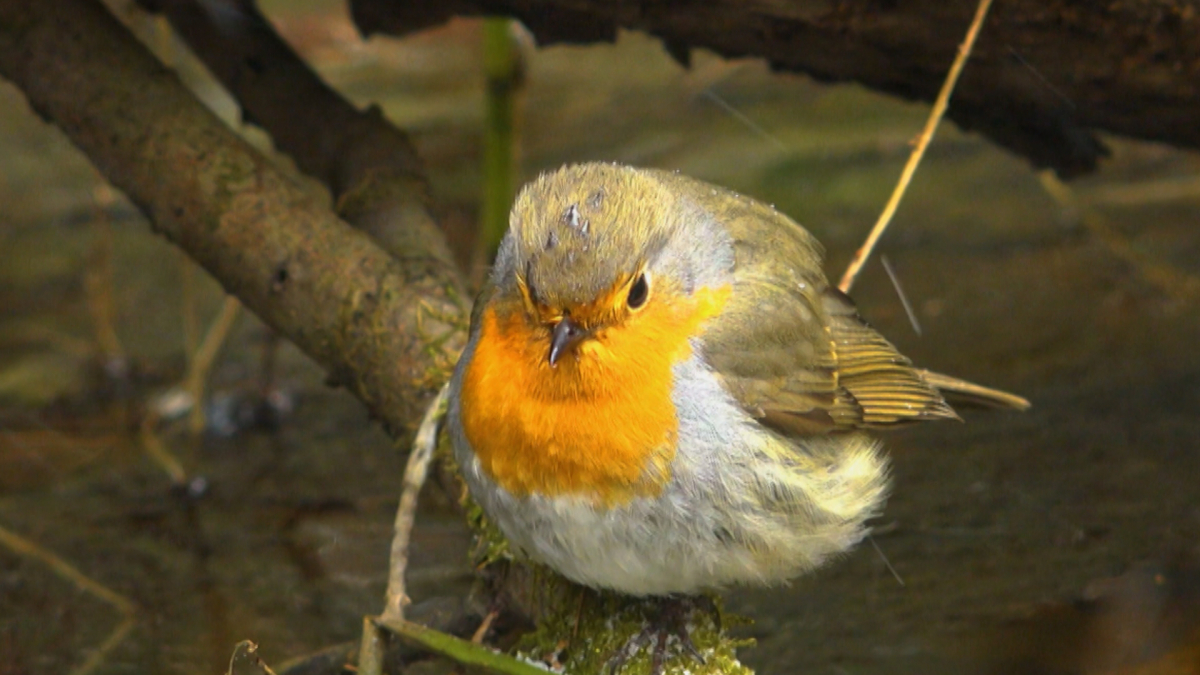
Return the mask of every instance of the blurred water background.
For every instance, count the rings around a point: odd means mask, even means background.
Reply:
[[[966,424],[944,423],[887,434],[896,487],[873,543],[786,589],[730,591],[728,609],[754,619],[744,660],[764,673],[1200,673],[1200,414],[1200,156],[1157,145],[1108,138],[1114,153],[1097,174],[1072,182],[1069,203],[1021,159],[945,124],[882,245],[923,329],[918,336],[878,259],[869,264],[853,293],[864,315],[918,364],[1024,394],[1035,406],[1026,415],[965,411]],[[234,642],[252,638],[272,664],[358,636],[361,615],[379,611],[403,457],[348,393],[326,387],[320,370],[288,344],[277,344],[254,316],[241,315],[214,371],[206,431],[196,438],[181,420],[156,425],[163,443],[178,459],[194,494],[171,489],[171,474],[146,454],[146,411],[171,412],[171,392],[185,372],[185,342],[196,340],[223,305],[221,289],[161,238],[58,132],[32,114],[18,91],[3,83],[0,99],[0,524],[137,603],[134,628],[94,672],[224,673]],[[613,44],[525,49],[526,80],[518,99],[519,172],[523,180],[566,162],[601,159],[674,169],[773,203],[815,233],[828,249],[827,272],[836,279],[882,208],[928,107],[769,70],[761,61],[726,61],[698,50],[685,70],[654,39],[628,32]],[[262,10],[330,84],[360,105],[375,102],[414,139],[462,261],[467,266],[478,215],[483,87],[480,22],[463,20],[403,40],[359,37],[339,2],[268,0]],[[36,558],[0,546],[0,674],[61,673],[81,664],[109,635],[122,615]],[[413,599],[463,596],[469,586],[468,536],[444,489],[427,488],[414,539]],[[262,131],[241,125],[234,105],[154,19],[132,16],[132,22],[209,104],[262,148],[270,147]],[[198,320],[183,311],[185,293],[194,293]]]

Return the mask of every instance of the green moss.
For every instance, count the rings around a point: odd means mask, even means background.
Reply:
[[[507,562],[513,559],[507,541],[502,534],[489,520],[481,507],[467,492],[464,485],[462,489],[462,504],[468,526],[475,535],[475,545],[471,553],[472,563],[480,570],[500,562]],[[457,477],[461,476],[448,435],[444,433],[440,435],[438,447],[435,452],[435,459],[443,465],[447,473]]]
[[[628,648],[661,613],[661,600],[632,597],[585,588],[569,582],[546,569],[544,583],[563,585],[555,595],[565,599],[540,621],[536,630],[524,636],[515,648],[515,654],[525,658],[562,666],[566,673],[604,673],[617,655]],[[731,639],[722,628],[729,621],[719,618],[720,599],[711,596],[718,615],[699,608],[691,611],[687,622],[690,638],[705,661],[701,664],[675,639],[668,641],[663,674],[718,675],[752,674],[751,670],[738,662],[736,649],[751,645],[754,641]],[[640,675],[650,672],[654,642],[653,638],[626,659],[621,670],[622,675]],[[735,624],[744,621],[734,618]]]
[[[482,569],[502,561],[510,561],[514,559],[508,542],[503,535],[490,521],[484,513],[482,508],[473,500],[468,498],[467,503],[467,516],[468,524],[476,534],[476,544],[472,553],[472,559],[478,568]]]

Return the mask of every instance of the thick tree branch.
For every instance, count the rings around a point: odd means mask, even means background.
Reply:
[[[1142,2],[1007,0],[994,7],[946,115],[964,128],[977,130],[1041,166],[1048,166],[1067,176],[1091,170],[1106,151],[1092,134],[1097,129],[1200,149],[1200,6],[1196,0],[1146,0]],[[728,57],[761,56],[778,68],[806,73],[826,81],[852,80],[893,95],[933,101],[975,8],[976,0],[708,0],[701,2],[682,0],[444,0],[432,4],[392,0],[351,0],[355,20],[364,32],[402,33],[439,23],[454,15],[511,15],[523,21],[543,44],[612,40],[618,28],[640,29],[661,37],[671,52],[685,61],[690,47],[705,47]]]
[[[328,185],[339,205],[339,213],[353,225],[369,233],[393,255],[403,256],[411,247],[410,236],[436,227],[428,208],[427,186],[422,164],[406,135],[388,122],[376,108],[360,111],[325,84],[274,31],[251,0],[217,3],[188,0],[140,0],[147,9],[164,12],[176,30],[239,103],[245,120],[269,131],[277,149],[290,155],[301,170]],[[449,261],[449,253],[438,250],[438,255]]]
[[[469,303],[438,231],[426,217],[409,222],[401,257],[393,257],[314,201],[205,109],[97,0],[56,0],[52,2],[0,1],[0,74],[18,84],[37,113],[59,126],[115,186],[123,190],[149,218],[154,229],[182,247],[247,306],[318,361],[393,429],[409,425],[446,375],[461,345]],[[367,217],[388,213],[366,205]]]

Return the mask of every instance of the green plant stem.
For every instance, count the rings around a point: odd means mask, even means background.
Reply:
[[[509,209],[514,187],[515,141],[514,124],[515,94],[520,81],[518,53],[510,32],[510,19],[490,18],[483,21],[483,55],[486,85],[483,160],[483,192],[480,235],[477,245],[486,262],[491,260],[507,228]]]
[[[432,651],[452,659],[460,664],[482,667],[494,672],[509,675],[545,675],[547,671],[475,643],[401,619],[379,619],[378,624],[399,637],[416,643]]]

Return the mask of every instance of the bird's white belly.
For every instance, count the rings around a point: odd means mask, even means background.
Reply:
[[[728,517],[704,502],[665,495],[658,498],[639,498],[625,506],[598,509],[591,501],[576,497],[547,497],[535,495],[518,499],[496,485],[479,490],[472,484],[472,491],[511,543],[533,559],[543,563],[572,580],[588,586],[607,588],[635,595],[659,595],[691,592],[763,577],[762,566],[748,549],[729,539]],[[464,470],[470,484],[491,483],[476,464]]]
[[[456,401],[448,412],[456,456],[471,493],[513,545],[577,583],[638,595],[690,593],[737,584],[769,584],[788,580],[857,543],[866,532],[863,522],[878,511],[886,492],[886,467],[875,442],[862,434],[817,437],[796,445],[765,430],[742,411],[696,356],[675,367],[675,398],[680,438],[669,481],[659,496],[639,497],[624,505],[604,508],[585,496],[514,496],[487,477],[461,431]]]

